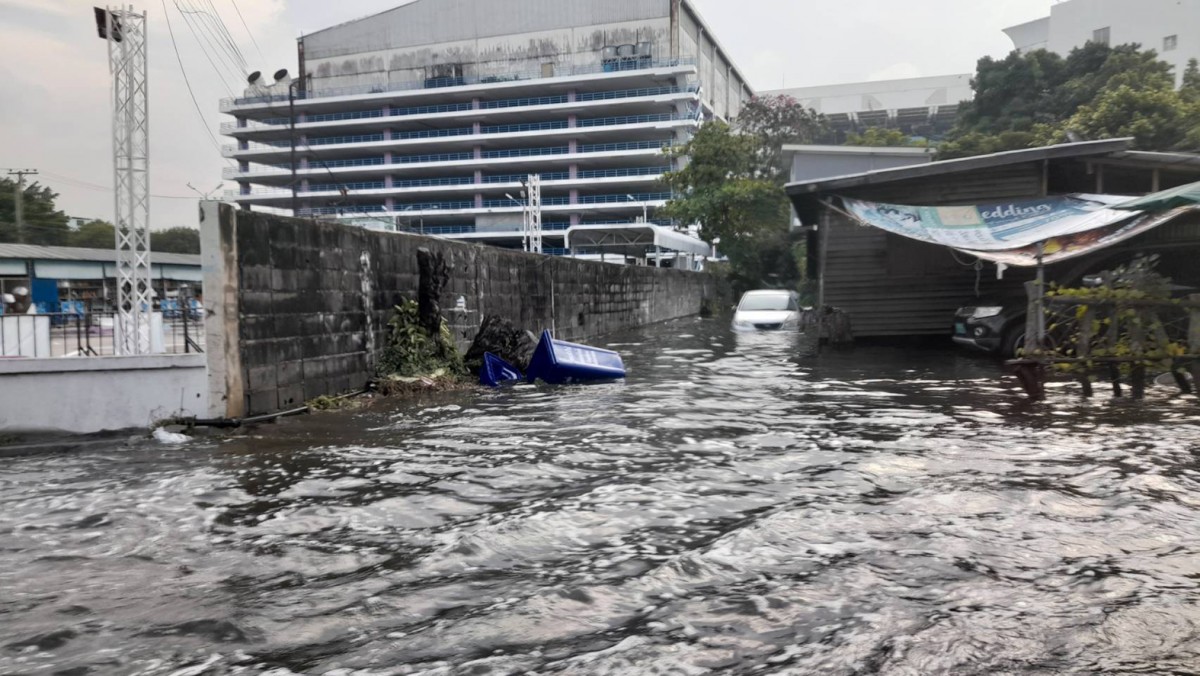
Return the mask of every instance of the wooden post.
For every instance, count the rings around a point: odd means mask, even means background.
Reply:
[[[1182,394],[1192,394],[1192,388],[1185,374],[1178,365],[1175,359],[1169,356],[1170,339],[1162,323],[1159,319],[1157,312],[1149,311],[1148,315],[1156,346],[1164,354],[1171,374]]]
[[[1141,358],[1145,356],[1145,327],[1144,322],[1147,315],[1144,311],[1138,310],[1135,315],[1134,321],[1130,328],[1130,346],[1131,354],[1136,358]],[[1144,399],[1146,382],[1146,368],[1143,360],[1133,362],[1131,372],[1131,382],[1132,395],[1135,400]]]
[[[1016,355],[1014,356],[1029,358],[1041,349],[1040,330],[1042,315],[1044,311],[1042,302],[1043,296],[1041,282],[1026,282],[1025,286],[1028,299],[1024,348],[1025,355]]]
[[[1189,313],[1188,353],[1193,355],[1200,354],[1200,308],[1192,308]],[[1200,389],[1200,360],[1193,360],[1190,365],[1190,369],[1193,379],[1193,386]],[[1193,294],[1188,299],[1193,302],[1200,302],[1200,294]]]
[[[1119,341],[1120,330],[1119,323],[1120,312],[1118,307],[1113,306],[1110,318],[1110,324],[1106,336],[1106,341],[1110,357],[1115,355],[1117,345]],[[1109,364],[1109,373],[1114,397],[1119,398],[1123,396],[1120,373],[1120,368],[1118,364],[1111,362]]]
[[[1090,372],[1091,365],[1088,360],[1091,354],[1091,343],[1093,339],[1096,313],[1094,307],[1088,306],[1081,321],[1082,323],[1079,334],[1079,343],[1076,355],[1082,360],[1082,372],[1080,376],[1080,382],[1083,389],[1083,396],[1088,399],[1094,396]]]

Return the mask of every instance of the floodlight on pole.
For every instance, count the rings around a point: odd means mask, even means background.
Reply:
[[[149,219],[149,125],[147,35],[147,14],[129,7],[94,8],[98,35],[107,42],[110,71],[112,79],[113,129],[114,213],[117,280],[117,325],[114,338],[117,355],[134,355],[149,354],[151,350],[151,321],[153,290],[151,285]]]

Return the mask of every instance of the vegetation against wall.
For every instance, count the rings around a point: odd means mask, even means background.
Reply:
[[[1041,146],[1070,141],[1133,137],[1136,149],[1164,151],[1200,149],[1200,65],[1193,59],[1184,75],[1182,88],[1177,91],[1171,65],[1158,59],[1157,53],[1132,44],[1115,47],[1090,42],[1064,57],[1043,49],[1024,53],[1014,52],[1000,61],[987,56],[980,60],[972,84],[976,99],[962,104],[957,125],[939,149],[939,160]]]

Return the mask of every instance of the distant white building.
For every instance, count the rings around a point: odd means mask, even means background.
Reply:
[[[1161,59],[1173,65],[1178,85],[1190,59],[1200,59],[1200,0],[1068,0],[1052,6],[1050,16],[1007,28],[1006,33],[1019,51],[1025,52],[1042,48],[1064,55],[1088,42],[1099,42],[1112,45],[1139,43],[1143,48],[1157,51]]]
[[[825,115],[834,129],[840,132],[862,131],[872,127],[896,128],[911,134],[935,137],[953,126],[960,104],[973,98],[971,84],[972,74],[953,75],[794,88],[763,92],[764,95],[785,95],[793,97],[805,106]]]

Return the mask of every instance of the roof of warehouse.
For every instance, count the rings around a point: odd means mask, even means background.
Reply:
[[[1134,155],[1155,155],[1160,162],[1173,159],[1173,164],[1182,166],[1196,159],[1194,155],[1171,153],[1136,153],[1129,151],[1133,138],[1116,139],[1062,144],[1044,147],[1011,151],[888,169],[875,170],[856,174],[795,182],[786,186],[789,196],[798,197],[831,191],[896,182],[906,180],[941,176],[974,170],[994,168],[1043,160],[1098,156],[1112,156],[1117,159]],[[1154,159],[1141,157],[1141,161]]]
[[[86,261],[116,263],[116,253],[114,249],[102,249],[42,246],[21,244],[0,243],[0,259],[43,260]],[[198,267],[202,264],[199,255],[150,252],[151,263],[158,264],[192,266]]]

